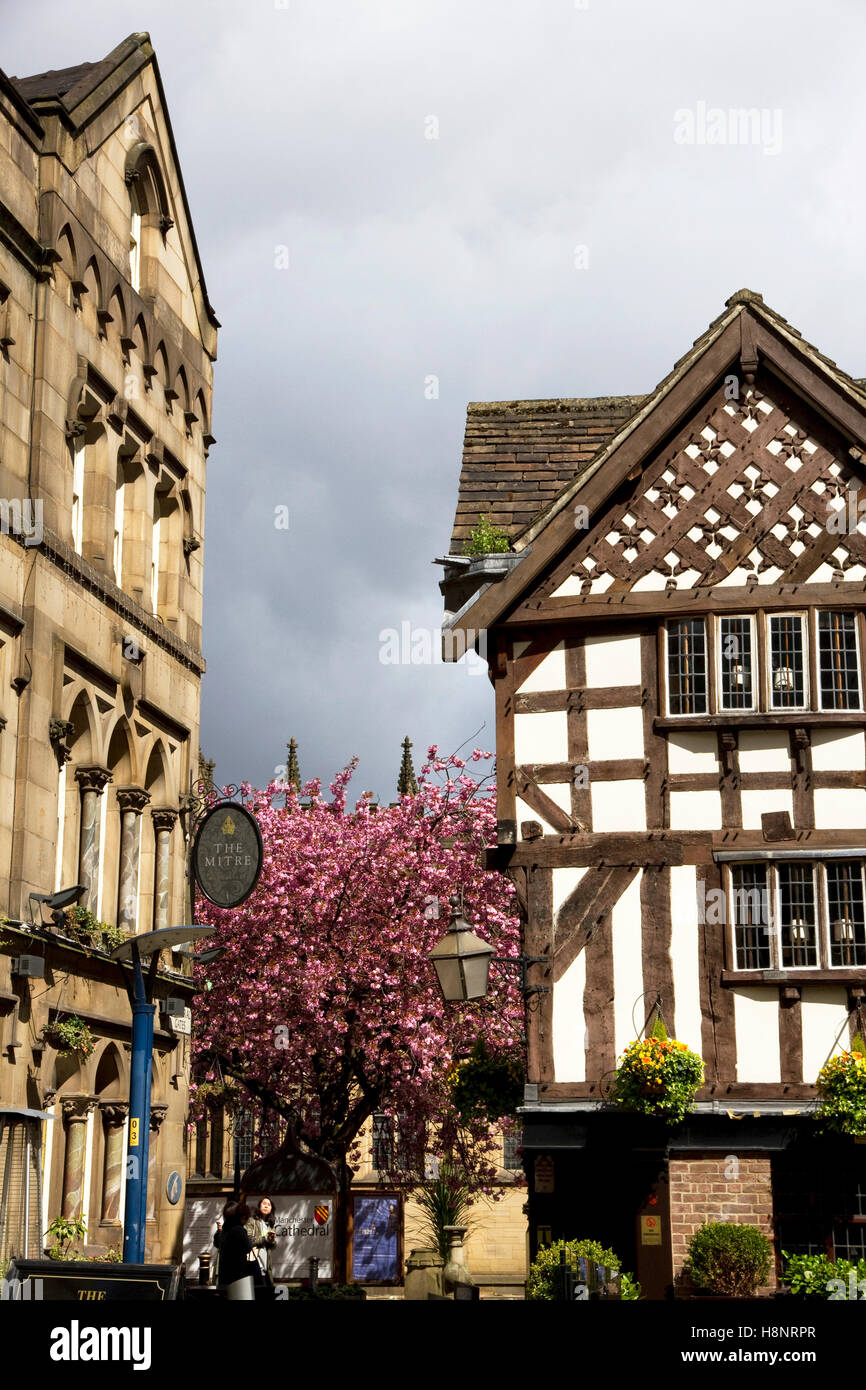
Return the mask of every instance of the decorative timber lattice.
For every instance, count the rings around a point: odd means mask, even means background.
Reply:
[[[591,594],[819,580],[863,582],[866,577],[866,517],[857,527],[856,492],[860,480],[841,451],[804,429],[796,402],[782,406],[783,390],[768,395],[750,386],[741,402],[725,400],[721,390],[677,447],[649,464],[633,496],[613,508],[602,525],[594,527],[542,587],[550,595]]]

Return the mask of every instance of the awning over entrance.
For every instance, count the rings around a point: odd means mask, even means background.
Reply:
[[[561,1121],[546,1119],[538,1123],[532,1123],[530,1117],[526,1116],[523,1130],[522,1145],[524,1152],[531,1150],[570,1150],[586,1148],[588,1133],[588,1125],[565,1120]]]

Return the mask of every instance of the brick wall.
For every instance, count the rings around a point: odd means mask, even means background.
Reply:
[[[755,1225],[772,1240],[772,1196],[771,1165],[769,1157],[714,1154],[710,1156],[670,1160],[669,1169],[673,1266],[675,1282],[679,1282],[691,1235],[704,1223],[714,1221]],[[775,1270],[771,1266],[770,1281],[766,1289],[757,1292],[767,1292],[776,1286]]]

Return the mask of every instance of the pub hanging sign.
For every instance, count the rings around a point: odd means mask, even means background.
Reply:
[[[195,880],[204,895],[217,906],[225,908],[237,907],[253,892],[261,872],[263,857],[263,844],[260,829],[254,816],[237,802],[222,802],[211,807],[204,816],[196,833],[192,854],[192,864]]]

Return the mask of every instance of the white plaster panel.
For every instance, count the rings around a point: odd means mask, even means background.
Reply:
[[[716,830],[722,828],[722,813],[720,792],[711,790],[670,791],[670,828],[674,830]]]
[[[811,575],[807,576],[805,582],[808,584],[821,584],[826,585],[834,582],[834,571],[832,566],[825,562],[820,565]]]
[[[831,771],[864,770],[864,734],[860,731],[842,732],[829,728],[827,729],[813,729],[811,738],[812,752],[812,763],[814,771]]]
[[[528,640],[520,640],[518,639],[513,641],[512,648],[513,656],[515,659],[523,655],[529,648],[531,644]]]
[[[563,583],[550,595],[554,597],[579,595],[582,590],[581,578],[574,574],[567,577]]]
[[[564,642],[555,647],[544,658],[518,689],[522,693],[564,690],[566,686]]]
[[[563,711],[552,712],[516,714],[514,719],[515,739],[515,760],[518,765],[546,763],[563,763],[568,761],[567,714]]]
[[[593,832],[622,831],[646,831],[645,796],[644,781],[635,779],[620,781],[593,782],[590,787]]]
[[[778,990],[745,986],[733,991],[736,1038],[736,1074],[738,1082],[772,1083],[781,1081],[779,1030],[779,1013]]]
[[[764,790],[743,790],[741,794],[743,829],[761,829],[761,815],[770,812],[788,812],[793,821],[793,799],[792,792],[782,789],[768,789]]]
[[[553,1024],[552,1028],[554,1071],[555,1078],[560,1081],[584,1081],[586,1077],[586,1026],[583,1007],[586,972],[585,952],[581,951],[558,982],[553,986]]]
[[[565,812],[571,815],[571,785],[566,783],[543,784],[541,790]]]
[[[788,737],[784,732],[768,730],[741,730],[739,736],[739,759],[741,773],[766,772],[790,772],[790,754]]]
[[[537,811],[520,798],[516,798],[515,812],[519,831],[521,823],[527,821],[535,821],[540,823],[545,834],[557,833],[552,825]]]
[[[714,773],[718,771],[718,745],[715,733],[695,730],[691,731],[671,733],[668,738],[668,765],[670,773]]]
[[[621,1055],[626,1046],[636,1038],[636,1030],[643,1024],[644,1015],[642,995],[644,990],[642,970],[642,919],[640,893],[641,874],[639,873],[613,906],[611,919],[614,986],[614,1040],[617,1058]]]
[[[848,1019],[847,992],[843,986],[823,985],[804,985],[801,991],[801,1020],[802,1036],[803,1082],[814,1083],[820,1069],[831,1054],[840,1052],[847,1047],[849,1041],[847,1028],[842,1027]],[[841,1040],[833,1044],[841,1029]]]
[[[653,570],[642,576],[636,582],[632,587],[632,592],[654,592],[664,590],[667,586],[667,576],[658,571]]]
[[[644,757],[643,713],[639,706],[613,709],[589,710],[586,714],[589,756],[590,760],[631,759]]]
[[[586,682],[588,687],[604,687],[637,685],[642,683],[641,654],[641,640],[639,635],[628,634],[604,635],[588,635],[585,640],[586,660]]]
[[[519,829],[521,822],[530,820],[540,822],[545,834],[552,833],[557,834],[561,832],[549,823],[541,813],[529,805],[521,798],[517,796],[515,812]],[[543,790],[555,804],[571,815],[571,789],[569,784],[562,783],[556,784],[544,784]]]
[[[565,867],[563,868],[554,868],[552,872],[552,905],[554,920],[563,904],[575,889],[587,871],[586,867]]]
[[[853,788],[836,789],[828,788],[817,788],[814,792],[815,824],[817,829],[839,829],[862,830],[866,825],[866,790]]]
[[[675,1036],[693,1051],[701,1054],[702,1033],[701,1028],[699,948],[699,934],[707,928],[698,922],[696,891],[696,869],[692,866],[671,866],[671,940],[670,953],[673,971],[675,1010],[674,1024]]]

